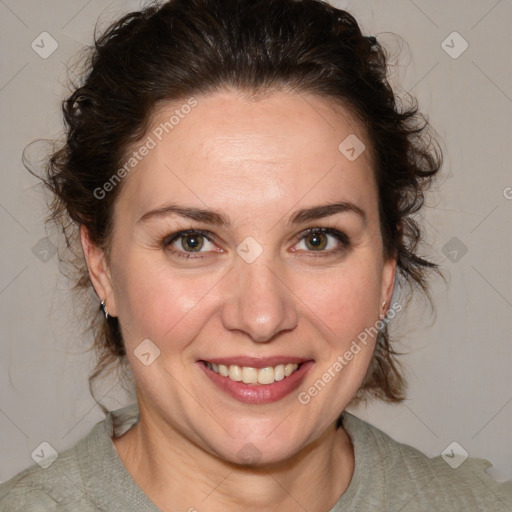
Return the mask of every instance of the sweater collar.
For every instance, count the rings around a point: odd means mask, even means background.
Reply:
[[[109,412],[105,419],[97,424],[88,435],[77,444],[78,460],[83,460],[82,453],[90,463],[81,466],[88,500],[92,501],[99,510],[112,512],[134,510],[141,512],[156,512],[160,510],[156,506],[138,486],[122,462],[111,437],[119,437],[135,425],[139,420],[139,410],[137,402],[125,407]],[[355,463],[354,473],[348,488],[329,512],[339,512],[355,505],[364,480],[371,479],[371,472],[376,470],[378,452],[375,439],[368,424],[345,410],[340,416],[338,421],[350,437],[354,447]]]

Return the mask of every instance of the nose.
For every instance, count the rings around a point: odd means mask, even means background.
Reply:
[[[280,332],[294,329],[298,322],[298,314],[295,297],[277,268],[271,265],[268,260],[260,259],[250,264],[242,260],[238,261],[235,269],[231,272],[229,281],[226,285],[226,293],[222,310],[222,321],[225,328],[232,331],[240,331],[246,334],[255,342],[266,342],[271,340]]]

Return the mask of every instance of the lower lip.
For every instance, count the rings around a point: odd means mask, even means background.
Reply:
[[[213,383],[223,391],[241,402],[252,404],[262,404],[271,403],[279,400],[290,394],[300,386],[310,368],[314,365],[314,361],[308,361],[303,363],[294,373],[280,381],[275,382],[267,385],[255,385],[247,384],[233,380],[228,377],[221,376],[206,366],[205,362],[199,361],[197,363],[202,370]]]

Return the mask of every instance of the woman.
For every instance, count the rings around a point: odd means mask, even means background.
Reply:
[[[54,193],[53,218],[63,227],[70,246],[79,241],[84,262],[76,283],[94,288],[102,312],[94,332],[100,360],[94,378],[114,362],[127,362],[135,379],[137,403],[109,414],[85,438],[44,469],[33,466],[0,487],[4,510],[202,511],[483,510],[511,510],[512,482],[497,483],[483,472],[486,461],[470,459],[454,470],[439,457],[432,460],[345,411],[346,406],[371,397],[399,403],[405,397],[405,382],[387,332],[387,324],[404,306],[393,294],[397,283],[427,291],[427,272],[436,266],[415,253],[421,232],[411,216],[421,208],[423,195],[441,166],[441,154],[427,142],[428,127],[414,107],[400,112],[386,78],[386,55],[375,38],[363,36],[353,17],[318,0],[174,0],[124,17],[98,39],[83,81],[64,104],[67,143],[50,158],[46,183]]]

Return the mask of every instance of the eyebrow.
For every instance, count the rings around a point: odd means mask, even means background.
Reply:
[[[322,205],[300,210],[294,214],[288,223],[291,224],[299,224],[314,220],[320,219],[340,213],[351,213],[360,216],[365,225],[367,219],[365,211],[355,204],[348,202],[339,202],[337,203]]]
[[[209,224],[221,226],[229,226],[231,221],[221,214],[208,209],[204,209],[188,207],[183,207],[171,204],[160,208],[149,211],[142,215],[138,222],[143,222],[156,217],[163,217],[171,215],[176,215]]]
[[[137,222],[144,222],[150,219],[172,215],[176,215],[197,221],[213,225],[227,227],[231,225],[229,219],[220,213],[207,209],[188,207],[182,207],[174,204],[170,204],[160,208],[154,209],[145,213]],[[339,202],[330,204],[316,206],[299,210],[289,219],[288,224],[296,225],[331,216],[340,213],[351,213],[360,216],[365,224],[367,219],[365,211],[353,203],[347,202]]]

